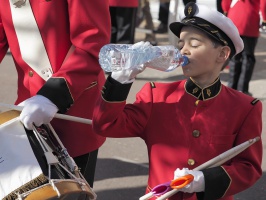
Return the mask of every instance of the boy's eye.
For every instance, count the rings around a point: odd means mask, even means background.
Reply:
[[[190,43],[191,47],[199,47],[201,45],[200,41],[196,40],[191,40]]]
[[[191,42],[191,45],[192,47],[196,47],[200,46],[199,42],[193,42],[195,41]]]

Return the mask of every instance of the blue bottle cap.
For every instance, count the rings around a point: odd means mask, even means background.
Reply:
[[[182,67],[187,65],[189,62],[189,60],[187,56],[183,56],[183,60]]]

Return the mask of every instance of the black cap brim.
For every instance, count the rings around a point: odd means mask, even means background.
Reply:
[[[180,38],[180,33],[183,27],[186,26],[191,26],[200,30],[207,34],[212,38],[218,42],[224,45],[228,45],[226,42],[226,44],[219,39],[211,33],[209,33],[211,32],[204,29],[200,27],[202,26],[198,26],[198,24],[197,23],[193,23],[185,22],[187,23],[178,22],[174,22],[169,25],[170,30],[179,38]]]

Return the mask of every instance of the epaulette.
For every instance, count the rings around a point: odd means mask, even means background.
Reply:
[[[154,82],[150,82],[151,88],[156,88],[155,83]]]
[[[254,105],[260,100],[256,98],[252,100],[251,103],[253,105]]]

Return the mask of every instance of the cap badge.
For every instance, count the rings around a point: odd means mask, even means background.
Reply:
[[[187,6],[185,8],[184,13],[186,17],[193,17],[195,14],[198,8],[196,4],[193,2],[191,2],[185,5]]]
[[[191,5],[188,9],[188,13],[190,16],[191,11],[192,13],[192,8]]]

